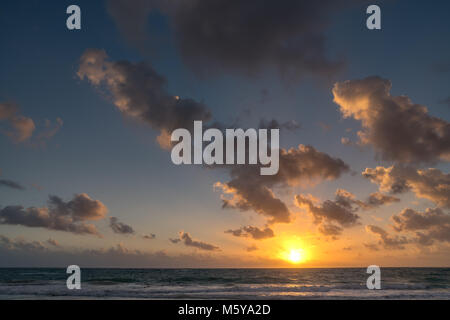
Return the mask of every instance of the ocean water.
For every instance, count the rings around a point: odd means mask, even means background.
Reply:
[[[0,268],[0,299],[450,299],[450,268],[381,268],[381,290],[368,290],[366,286],[367,274],[365,268],[301,269],[86,269],[81,270],[81,290],[68,290],[66,286],[67,275],[65,269],[33,268]]]

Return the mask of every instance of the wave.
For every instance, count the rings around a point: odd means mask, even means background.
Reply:
[[[450,299],[450,291],[443,289],[428,289],[424,286],[417,285],[411,286],[392,286],[376,290],[369,290],[362,286],[343,286],[285,285],[247,285],[221,286],[148,286],[136,284],[119,284],[115,285],[107,284],[83,284],[81,290],[69,290],[59,283],[52,283],[44,285],[30,285],[0,286],[0,297],[13,298],[17,297],[44,298],[122,298],[145,299],[185,299],[189,298],[198,299],[313,299],[371,299],[375,298],[386,299]]]

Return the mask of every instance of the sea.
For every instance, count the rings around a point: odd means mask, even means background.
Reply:
[[[66,283],[68,276],[65,268],[2,268],[0,272],[0,299],[178,299],[441,299],[445,300],[450,299],[450,268],[381,268],[381,290],[369,290],[366,285],[368,275],[365,268],[337,268],[261,269],[117,269],[81,268],[81,290],[68,290]]]

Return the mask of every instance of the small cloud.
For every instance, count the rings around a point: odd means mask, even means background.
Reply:
[[[244,227],[234,230],[229,230],[225,231],[225,233],[229,233],[237,237],[245,237],[249,236],[256,240],[260,240],[275,237],[274,233],[272,229],[268,227],[266,227],[263,229],[259,229],[258,227],[250,226],[244,226]]]
[[[220,250],[220,248],[214,245],[210,244],[200,241],[192,239],[192,238],[189,233],[183,232],[185,231],[180,231],[179,235],[179,239],[168,239],[173,243],[177,243],[181,241],[183,242],[185,246],[188,246],[207,251],[213,251]]]
[[[110,226],[114,233],[121,234],[133,234],[135,233],[134,229],[130,226],[124,223],[120,222],[119,221],[117,217],[110,217]]]
[[[57,247],[59,247],[60,246],[58,242],[55,240],[51,238],[49,238],[46,242],[51,245]]]
[[[14,181],[5,179],[0,179],[0,186],[2,186],[18,190],[25,190],[26,188],[18,183]]]
[[[156,235],[154,234],[145,234],[147,235],[143,235],[142,238],[149,240],[152,240],[156,238]]]

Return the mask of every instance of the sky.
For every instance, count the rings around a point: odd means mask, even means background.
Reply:
[[[3,1],[0,8],[0,202],[0,267],[19,266],[161,267],[344,267],[376,265],[385,266],[450,266],[450,42],[449,2],[445,1],[380,1],[382,30],[366,29],[368,1],[222,1],[97,1],[20,1]],[[261,176],[256,165],[225,166],[173,165],[168,138],[175,128],[191,128],[193,120],[202,120],[206,126],[222,128],[280,128],[280,170],[276,176]],[[73,3],[81,8],[81,30],[68,30],[66,8]]]

